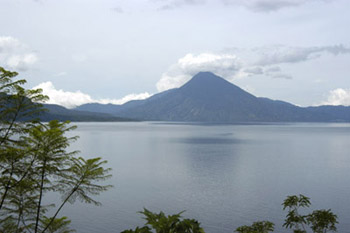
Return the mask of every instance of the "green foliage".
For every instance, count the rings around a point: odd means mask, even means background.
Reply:
[[[97,195],[113,186],[110,185],[99,185],[94,182],[106,180],[105,179],[112,177],[108,174],[111,169],[104,169],[103,166],[108,161],[101,161],[101,158],[85,159],[81,157],[78,158],[73,158],[72,161],[73,163],[69,170],[71,176],[67,179],[63,181],[63,184],[68,187],[69,192],[66,192],[66,195],[71,195],[70,200],[72,203],[77,198],[86,203],[91,203],[96,205],[100,205],[100,203],[90,197],[89,194],[93,195]]]
[[[131,230],[130,228],[130,230],[126,230],[121,233],[152,233],[151,227],[150,229],[148,226],[145,226],[141,228],[137,227],[136,226],[135,230]]]
[[[286,228],[294,228],[295,231],[300,232],[306,232],[305,227],[306,222],[307,224],[306,218],[307,217],[300,214],[299,213],[299,208],[302,207],[308,207],[311,205],[310,198],[306,197],[307,196],[300,195],[298,196],[294,195],[292,196],[288,196],[284,201],[282,204],[283,206],[283,210],[288,209],[288,213],[286,217],[285,222],[283,225]]]
[[[311,206],[310,198],[300,194],[299,196],[295,195],[287,197],[282,204],[283,206],[283,210],[288,210],[285,221],[283,227],[288,229],[292,229],[294,233],[307,233],[309,228],[315,233],[325,233],[331,231],[336,231],[337,229],[335,225],[338,223],[336,215],[332,213],[330,209],[328,210],[315,210],[310,214],[304,215],[300,214],[300,208],[307,208]],[[273,232],[274,228],[274,224],[270,222],[266,221],[252,223],[252,226],[242,226],[236,229],[236,232],[243,233],[264,233]]]
[[[41,104],[36,103],[47,100],[47,96],[42,95],[42,89],[32,90],[25,90],[21,85],[25,84],[26,80],[13,80],[19,73],[7,71],[0,66],[0,118],[1,122],[0,135],[0,145],[18,142],[13,136],[17,136],[22,134],[35,123],[35,117],[43,110]]]
[[[308,223],[311,224],[311,229],[316,233],[323,233],[329,231],[333,231],[334,233],[337,229],[335,225],[336,224],[338,223],[336,215],[332,213],[330,209],[328,210],[317,210],[308,215],[307,218]]]
[[[65,217],[57,218],[58,214],[67,202],[73,203],[77,198],[85,203],[101,204],[92,197],[108,189],[111,185],[99,185],[98,182],[109,178],[109,169],[102,167],[107,163],[100,158],[86,159],[76,156],[79,151],[67,151],[71,143],[75,141],[78,137],[67,137],[66,133],[76,128],[75,126],[70,126],[68,122],[51,121],[44,124],[35,119],[43,110],[41,105],[36,102],[43,102],[47,97],[41,94],[41,90],[25,90],[22,86],[26,80],[14,80],[18,73],[7,71],[0,66],[0,201],[0,232],[59,232],[64,233],[73,232],[69,227],[70,221]],[[62,193],[62,202],[51,217],[46,216],[47,211],[53,208],[55,204],[43,205],[42,200],[48,191]]]
[[[273,232],[274,230],[274,223],[267,221],[257,221],[259,222],[255,222],[250,226],[244,226],[238,227],[235,231],[239,233],[266,233]]]
[[[152,212],[144,208],[145,211],[139,212],[145,216],[146,226],[140,228],[138,227],[134,230],[126,230],[121,233],[153,233],[152,229],[157,233],[204,233],[204,230],[200,227],[200,223],[193,219],[182,219],[181,216],[182,212],[174,215],[170,215],[166,216],[162,211],[158,214]]]
[[[309,214],[305,215],[301,215],[299,212],[300,207],[306,208],[311,206],[310,198],[300,195],[298,196],[294,195],[292,196],[288,196],[283,203],[283,210],[288,209],[288,213],[286,217],[285,222],[283,225],[286,228],[293,228],[295,233],[303,233],[307,232],[306,228],[310,227],[313,232],[318,233],[323,233],[331,231],[336,231],[337,217],[336,215],[332,213],[330,209],[328,210],[316,210]]]
[[[51,233],[68,233],[77,232],[74,230],[69,228],[69,224],[72,222],[66,218],[68,217],[55,218],[57,219],[48,218],[44,216],[41,220],[42,225],[45,226],[49,226],[46,232]],[[51,225],[50,223],[51,221]]]

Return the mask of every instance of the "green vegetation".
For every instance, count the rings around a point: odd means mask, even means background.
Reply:
[[[184,233],[204,233],[204,230],[200,227],[200,223],[193,219],[182,219],[181,215],[183,212],[173,215],[166,216],[163,212],[158,213],[160,214],[153,213],[145,208],[143,212],[139,212],[145,216],[146,225],[140,228],[138,227],[134,230],[126,230],[121,233],[150,233],[154,232],[159,233],[175,233],[179,232]]]
[[[75,126],[69,126],[69,122],[61,122],[54,120],[44,124],[36,119],[41,112],[45,111],[38,102],[48,98],[41,94],[41,90],[27,90],[22,87],[26,80],[14,80],[18,73],[8,71],[0,67],[0,174],[0,232],[74,232],[69,227],[70,221],[65,217],[58,217],[59,213],[67,202],[73,203],[77,199],[84,202],[99,205],[100,203],[91,197],[97,195],[111,187],[110,185],[100,185],[98,182],[110,177],[109,170],[103,167],[106,162],[100,158],[86,159],[77,156],[78,151],[67,151],[70,144],[75,141],[78,137],[66,137],[66,133],[76,128]],[[61,194],[62,202],[55,208],[54,204],[43,204],[43,197],[49,192],[57,192]],[[53,215],[46,216],[49,209]]]
[[[310,198],[302,195],[293,195],[286,198],[282,204],[283,206],[283,210],[288,210],[288,211],[283,227],[293,230],[294,233],[307,233],[309,228],[313,233],[324,233],[332,231],[336,233],[337,216],[330,211],[332,210],[315,210],[310,214],[304,215],[300,214],[300,208],[306,208],[311,206]],[[274,228],[274,224],[268,221],[264,221],[260,222],[256,222],[251,226],[242,226],[236,229],[236,232],[243,233],[264,233],[273,232]]]
[[[282,205],[284,210],[288,208],[288,213],[285,220],[283,227],[293,229],[295,233],[306,233],[308,227],[311,228],[312,232],[319,233],[323,233],[331,231],[336,231],[337,229],[335,225],[337,224],[337,216],[330,211],[332,210],[315,210],[310,214],[304,215],[300,214],[300,207],[306,208],[311,206],[310,198],[302,195],[297,196],[296,195],[292,196],[288,196],[284,201]]]
[[[332,210],[314,210],[311,214],[303,215],[300,214],[300,207],[305,208],[311,206],[310,198],[302,195],[297,196],[293,195],[286,198],[283,203],[283,209],[289,209],[283,227],[293,230],[294,233],[305,233],[309,232],[318,233],[336,232],[337,216],[330,211]],[[200,227],[200,223],[196,220],[192,219],[182,219],[181,214],[184,212],[174,215],[166,216],[162,211],[158,214],[152,212],[146,209],[140,213],[145,216],[146,224],[142,227],[138,227],[134,230],[126,230],[121,233],[150,233],[154,232],[159,233],[204,233],[204,229]],[[266,233],[273,232],[275,224],[269,221],[258,221],[249,226],[246,225],[238,227],[234,232],[243,233]]]
[[[260,222],[255,222],[250,226],[242,226],[237,228],[236,231],[236,232],[243,233],[264,233],[273,232],[274,230],[274,223],[267,221],[258,221]]]

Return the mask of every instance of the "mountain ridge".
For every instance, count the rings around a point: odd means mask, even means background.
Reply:
[[[287,102],[257,97],[245,91],[239,87],[210,72],[199,72],[189,81],[180,87],[165,91],[152,96],[144,100],[138,100],[130,101],[122,105],[111,105],[89,104],[77,107],[76,110],[93,111],[97,111],[101,113],[108,113],[116,116],[142,120],[155,121],[183,121],[225,123],[250,122],[350,122],[350,107],[343,106],[299,107]]]
[[[91,122],[95,121],[100,122],[120,122],[135,121],[131,119],[118,117],[107,113],[100,113],[88,111],[72,110],[59,105],[51,104],[45,104],[44,103],[43,108],[47,110],[41,113],[37,116],[41,121],[45,121],[46,122],[52,120],[56,120],[65,121],[67,120],[75,122]]]

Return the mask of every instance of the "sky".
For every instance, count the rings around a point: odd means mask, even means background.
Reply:
[[[310,106],[327,104],[350,106],[350,0],[344,0],[87,0],[0,0],[0,66],[10,70],[19,72],[19,77],[27,80],[26,88],[42,88],[44,93],[50,97],[49,103],[59,104],[69,108],[92,102],[121,104],[133,99],[143,99],[165,90],[181,86],[199,71],[211,71],[256,96],[286,101],[301,106]]]

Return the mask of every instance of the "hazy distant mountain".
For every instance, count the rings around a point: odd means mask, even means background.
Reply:
[[[327,106],[303,108],[281,101],[276,101],[265,98],[259,98],[252,95],[231,83],[209,72],[201,72],[196,75],[188,82],[181,87],[163,92],[144,100],[131,101],[122,105],[116,105],[88,104],[80,106],[75,109],[80,110],[112,114],[117,116],[143,120],[180,121],[215,122],[219,123],[248,122],[330,122],[335,121],[346,122],[350,122],[350,107],[338,106]]]
[[[68,120],[73,121],[131,121],[130,119],[114,116],[110,114],[104,113],[98,113],[94,112],[86,111],[71,110],[64,107],[58,105],[48,104],[44,104],[44,109],[45,107],[48,111],[40,114],[39,117],[42,121],[48,121],[56,119],[62,121]]]

